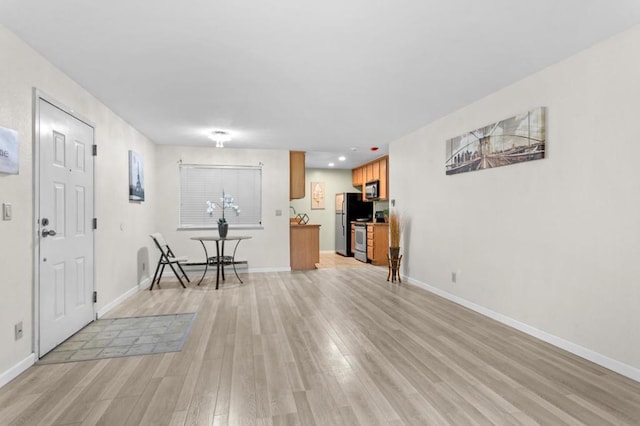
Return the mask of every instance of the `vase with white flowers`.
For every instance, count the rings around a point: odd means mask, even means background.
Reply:
[[[237,217],[240,213],[240,207],[235,203],[234,197],[230,194],[225,194],[224,189],[219,203],[217,202],[207,201],[207,212],[209,216],[212,216],[216,206],[222,210],[221,216],[218,220],[218,230],[220,238],[226,238],[228,230],[228,223],[225,217],[225,210],[230,209],[234,211]]]

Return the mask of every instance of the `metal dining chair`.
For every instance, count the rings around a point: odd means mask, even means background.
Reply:
[[[154,233],[150,235],[160,252],[160,256],[150,288],[150,292],[156,283],[156,276],[157,280],[158,288],[165,266],[169,265],[183,288],[186,288],[182,278],[186,279],[187,282],[191,282],[180,264],[188,262],[188,258],[184,257],[177,257],[173,252],[166,242],[161,233]]]

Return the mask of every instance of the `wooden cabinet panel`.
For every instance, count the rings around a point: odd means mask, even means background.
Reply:
[[[379,196],[381,200],[387,200],[389,196],[388,183],[388,157],[384,157],[379,160]]]
[[[373,180],[373,165],[374,164],[370,163],[365,166],[365,183],[370,181]]]
[[[305,152],[297,151],[290,151],[290,199],[299,199],[305,197],[305,190],[306,186],[305,181]]]
[[[307,270],[316,268],[316,263],[319,263],[319,229],[320,225],[307,224],[307,225],[292,225],[290,227],[290,265],[292,270]]]
[[[387,264],[388,238],[388,224],[386,223],[367,224],[367,258],[370,260],[372,264],[380,266]]]
[[[363,175],[363,170],[362,166],[357,168],[352,169],[352,185],[357,188],[361,189],[363,184],[364,184]]]
[[[380,169],[379,165],[380,161],[378,160],[379,161],[374,161],[371,165],[372,171],[371,180],[375,181],[376,180],[380,180]]]

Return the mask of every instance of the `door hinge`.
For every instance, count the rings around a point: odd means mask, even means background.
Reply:
[[[92,146],[92,154],[93,156],[97,156],[97,145],[95,144],[93,145]]]
[[[93,303],[97,303],[97,291],[94,291],[93,294]]]
[[[93,218],[92,224],[93,230],[96,230],[97,228],[97,218]]]

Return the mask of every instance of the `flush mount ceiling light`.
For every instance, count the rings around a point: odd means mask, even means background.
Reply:
[[[212,140],[216,143],[216,147],[218,148],[222,148],[224,147],[224,143],[227,142],[231,141],[231,136],[227,132],[220,130],[216,130],[211,133],[210,138]]]
[[[345,156],[341,156],[337,159],[340,161],[346,161],[346,157]]]

